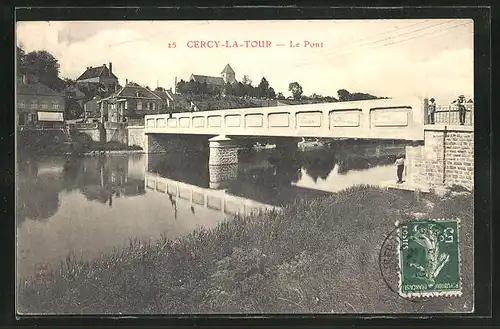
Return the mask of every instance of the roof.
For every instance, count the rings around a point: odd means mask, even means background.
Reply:
[[[35,95],[56,96],[62,97],[64,96],[60,93],[54,90],[39,82],[35,82],[33,83],[26,84],[20,83],[17,84],[17,94],[24,95]]]
[[[224,79],[221,77],[206,76],[202,75],[198,75],[192,74],[192,79],[193,79],[197,82],[201,83],[205,83],[208,85],[225,85]]]
[[[128,98],[141,98],[158,100],[162,100],[162,98],[154,92],[146,88],[136,84],[126,84],[123,88],[107,97],[102,99],[105,100],[115,98],[123,97]],[[136,92],[140,92],[140,96],[136,96]]]
[[[118,79],[112,72],[110,76],[109,73],[109,68],[105,65],[101,65],[103,66],[95,67],[91,67],[87,68],[85,72],[79,77],[76,80],[76,81],[94,78],[97,77],[103,77],[101,76],[107,77],[111,76],[113,78]]]
[[[222,75],[223,73],[230,74],[235,74],[234,70],[233,70],[229,64],[227,64],[221,73]]]
[[[79,99],[85,98],[85,93],[81,91],[78,87],[74,86],[69,86],[63,91],[66,93],[70,93],[75,92],[75,96],[72,98]]]
[[[160,97],[163,101],[167,101],[167,99],[168,99],[172,100],[173,98],[167,91],[163,90],[157,90],[153,91],[156,95]]]

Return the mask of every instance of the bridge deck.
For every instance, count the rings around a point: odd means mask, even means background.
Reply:
[[[191,134],[241,136],[252,136],[350,138],[383,139],[423,140],[424,136],[423,128],[424,120],[423,102],[419,99],[402,100],[386,99],[376,99],[378,100],[312,104],[223,110],[153,115],[145,116],[145,134]]]

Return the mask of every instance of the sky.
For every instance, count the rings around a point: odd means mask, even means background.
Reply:
[[[406,19],[402,20],[339,20],[213,21],[64,21],[16,22],[16,42],[27,51],[46,50],[59,60],[61,77],[75,79],[85,71],[86,67],[113,63],[113,73],[118,76],[121,85],[127,79],[152,88],[158,85],[165,88],[173,87],[175,78],[188,80],[191,73],[218,77],[228,62],[236,73],[236,79],[240,81],[244,75],[248,75],[256,86],[264,76],[276,91],[289,97],[288,84],[296,81],[302,86],[305,95],[318,94],[325,96],[336,96],[339,89],[346,89],[351,92],[364,92],[379,96],[399,98],[408,97],[434,97],[437,103],[448,103],[461,94],[472,99],[474,91],[473,21],[466,19]],[[194,41],[211,41],[244,45],[246,41],[270,41],[271,47],[255,48],[248,47],[190,48]],[[304,47],[306,41],[322,46],[316,47]],[[290,43],[300,45],[291,49]]]

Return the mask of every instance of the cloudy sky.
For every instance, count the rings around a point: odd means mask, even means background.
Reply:
[[[346,89],[352,92],[367,92],[378,96],[401,97],[434,97],[441,103],[447,103],[459,95],[473,96],[473,20],[424,19],[418,20],[351,20],[277,21],[82,21],[18,22],[16,31],[17,41],[26,51],[47,50],[60,61],[60,76],[75,79],[89,66],[98,66],[112,62],[114,71],[123,86],[125,78],[152,87],[160,86],[168,88],[173,86],[175,77],[187,80],[191,73],[218,76],[228,62],[235,71],[237,80],[241,80],[244,75],[249,75],[255,86],[264,75],[275,90],[289,96],[288,83],[296,81],[302,84],[306,96],[313,93],[335,96],[338,89]],[[271,41],[271,48],[188,48],[192,41],[210,41],[208,40],[242,44],[248,40]],[[322,47],[304,48],[304,41],[322,43]],[[290,42],[299,43],[300,47],[290,48]],[[177,47],[171,48],[174,41]]]

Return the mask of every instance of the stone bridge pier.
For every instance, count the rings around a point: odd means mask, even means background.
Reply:
[[[238,167],[239,160],[238,153],[239,146],[237,142],[223,135],[219,135],[209,139],[209,166],[210,188],[217,189],[222,189],[226,188],[228,183],[236,179],[237,179]]]

